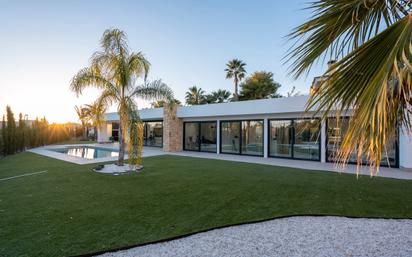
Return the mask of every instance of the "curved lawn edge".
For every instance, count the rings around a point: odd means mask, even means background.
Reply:
[[[196,231],[174,236],[152,241],[145,242],[137,244],[129,245],[121,247],[108,249],[100,251],[83,254],[70,256],[71,257],[90,257],[107,253],[115,252],[119,251],[128,250],[132,248],[145,246],[154,244],[167,242],[184,238],[189,237],[194,235],[211,231],[221,229],[238,226],[245,225],[253,224],[281,219],[296,217],[334,217],[356,219],[361,219],[400,220],[411,220],[412,218],[396,217],[389,217],[367,216],[354,216],[346,215],[324,214],[292,214],[290,215],[285,215],[268,218],[252,220],[248,221],[214,227]]]

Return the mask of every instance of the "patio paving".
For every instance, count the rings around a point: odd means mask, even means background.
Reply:
[[[310,161],[274,158],[267,158],[251,156],[225,154],[221,154],[202,152],[187,151],[175,152],[164,152],[162,148],[152,147],[144,147],[142,156],[146,157],[164,155],[166,154],[171,155],[222,160],[260,164],[297,168],[305,170],[314,170],[331,171],[341,173],[357,174],[357,165],[347,165],[344,170],[343,170],[332,163],[323,163],[315,161]],[[53,158],[82,165],[87,164],[116,161],[118,157],[112,157],[93,159],[92,160],[70,156],[66,154],[50,151],[50,149],[56,149],[71,146],[88,146],[111,150],[118,150],[118,144],[79,144],[75,145],[53,145],[31,149],[28,151]],[[412,180],[412,171],[395,168],[381,167],[378,176],[383,177],[401,179]],[[361,167],[359,174],[364,175],[370,175],[368,167]]]

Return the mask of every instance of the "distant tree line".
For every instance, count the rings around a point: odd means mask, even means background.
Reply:
[[[18,121],[15,120],[14,114],[9,105],[6,108],[6,115],[3,115],[1,124],[0,147],[0,154],[4,156],[13,154],[24,151],[27,149],[63,141],[70,139],[77,136],[79,132],[82,133],[82,130],[75,131],[76,124],[49,124],[45,117],[39,119],[37,118],[33,121],[24,120],[22,113],[19,114]]]
[[[238,101],[262,99],[285,97],[278,92],[281,86],[282,85],[274,80],[274,75],[272,72],[262,71],[257,71],[246,77],[245,63],[238,59],[232,59],[226,65],[226,79],[233,79],[234,85],[235,86],[233,95],[228,90],[220,89],[207,94],[202,88],[195,86],[190,87],[186,93],[185,100],[186,105],[197,105],[215,103],[220,103],[232,101]],[[299,92],[295,92],[295,88],[293,88],[284,96],[286,97],[295,96],[300,94]]]

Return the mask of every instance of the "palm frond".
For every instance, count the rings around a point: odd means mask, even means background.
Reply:
[[[173,99],[173,92],[169,86],[168,86],[160,80],[155,80],[153,81],[137,87],[136,88],[130,96],[132,99],[132,97],[136,97],[141,98],[145,100],[162,100]]]
[[[101,45],[103,49],[107,52],[109,52],[114,53],[118,55],[127,56],[129,52],[127,40],[127,36],[126,36],[125,32],[118,29],[107,29],[104,33],[101,40]]]
[[[79,96],[85,88],[92,87],[94,87],[100,89],[104,89],[109,88],[114,91],[115,86],[109,81],[103,77],[94,70],[91,68],[85,68],[81,70],[73,77],[73,78],[70,84],[70,89],[74,92],[75,92],[77,96]]]
[[[137,52],[139,53],[132,53],[129,57],[127,63],[128,61],[128,68],[133,75],[138,76],[143,76],[146,81],[147,77],[150,67],[150,63],[141,52]]]
[[[389,138],[393,136],[400,125],[404,125],[410,128],[407,110],[411,107],[412,87],[411,81],[412,73],[412,13],[392,25],[356,49],[331,67],[328,80],[322,84],[319,92],[310,99],[308,109],[315,109],[319,112],[323,112],[323,118],[336,109],[339,114],[353,108],[353,116],[347,133],[342,144],[339,159],[343,161],[347,161],[351,152],[366,153],[372,171],[378,171],[382,157],[382,153]],[[358,164],[362,162],[362,156],[358,155]]]
[[[328,57],[335,59],[343,56],[355,49],[380,32],[382,26],[389,26],[398,20],[402,15],[402,5],[399,0],[377,0],[373,1],[357,0],[319,0],[312,3],[308,9],[312,10],[313,14],[312,18],[308,21],[297,27],[288,35],[289,39],[295,41],[295,43],[288,52],[285,57],[286,62],[290,62],[290,72],[296,79],[309,70],[315,61],[322,57],[324,58]]]

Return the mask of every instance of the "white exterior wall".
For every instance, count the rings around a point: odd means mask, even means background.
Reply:
[[[112,135],[112,125],[111,123],[107,123],[98,128],[98,136],[97,140],[99,144],[100,143],[108,142],[109,140]]]
[[[405,127],[401,132],[399,138],[400,138],[399,147],[399,165],[401,168],[410,169],[412,170],[412,131],[407,131]]]

